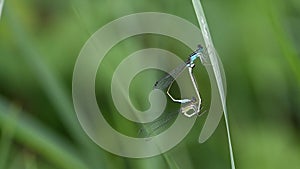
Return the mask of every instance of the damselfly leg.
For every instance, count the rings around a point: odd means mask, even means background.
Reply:
[[[188,103],[192,103],[191,106],[188,106],[189,110],[183,111],[182,112],[185,116],[190,117],[194,116],[200,112],[201,103],[201,99],[197,85],[196,81],[193,75],[192,71],[195,65],[194,62],[198,57],[200,59],[202,64],[205,60],[205,55],[203,54],[204,48],[200,45],[199,45],[197,50],[196,50],[191,54],[189,56],[188,60],[183,64],[174,69],[166,76],[162,78],[155,83],[154,88],[159,89],[163,89],[167,88],[166,94],[167,92],[167,94],[173,102],[177,102],[183,104]],[[176,79],[187,67],[188,69],[189,77],[191,80],[196,94],[196,98],[192,99],[184,98],[186,99],[177,99],[173,97],[170,93],[170,88],[171,90],[172,85]],[[193,111],[191,113],[190,109],[191,110]]]
[[[197,83],[193,75],[193,69],[195,66],[194,62],[198,57],[203,65],[205,61],[204,59],[205,55],[203,54],[204,50],[202,46],[199,46],[197,50],[190,54],[188,60],[171,71],[165,76],[158,80],[154,85],[154,89],[158,89],[163,90],[167,89],[166,93],[170,98],[174,102],[181,103],[181,108],[177,111],[172,112],[165,116],[161,117],[157,120],[149,124],[144,125],[139,131],[139,136],[144,136],[148,137],[157,134],[160,129],[166,127],[175,116],[181,113],[185,116],[190,118],[196,115],[202,115],[204,112],[200,113],[201,108],[201,99],[198,88]],[[177,99],[171,95],[170,90],[174,82],[181,74],[187,67],[188,70],[189,78],[195,91],[196,95],[191,98]]]

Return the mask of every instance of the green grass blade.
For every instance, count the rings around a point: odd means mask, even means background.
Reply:
[[[226,98],[224,85],[222,79],[221,70],[219,64],[217,52],[215,50],[209,31],[204,13],[202,6],[199,0],[192,0],[194,8],[201,30],[203,34],[205,43],[209,53],[209,57],[212,65],[213,70],[216,80],[221,100],[223,111],[225,122],[227,134],[231,164],[231,169],[235,169],[235,165],[233,152],[232,148],[230,132],[226,105]]]
[[[4,0],[0,0],[0,19],[1,21],[1,16],[3,8],[4,2]]]
[[[268,13],[270,19],[273,26],[274,32],[274,37],[276,37],[280,45],[282,52],[283,56],[287,61],[294,76],[296,77],[298,85],[300,86],[300,60],[297,51],[296,46],[294,46],[292,41],[290,37],[288,37],[286,31],[282,25],[283,18],[281,17],[285,15],[278,9],[277,10],[278,6],[282,6],[281,2],[277,1],[272,1],[268,0],[265,4],[265,8],[269,10]]]
[[[8,110],[11,115],[12,119],[12,123],[8,123],[7,121],[4,121],[1,125],[2,134],[0,142],[0,169],[2,169],[7,168],[6,164],[8,160],[10,152],[12,146],[12,142],[14,135],[15,125],[18,117],[17,117],[19,113],[18,112],[17,110]],[[15,109],[14,107],[13,109]]]
[[[88,164],[94,166],[91,168],[102,166],[100,167],[104,167],[104,162],[98,159],[104,159],[102,152],[97,149],[98,147],[91,142],[85,134],[80,126],[73,108],[73,105],[71,101],[71,97],[67,95],[63,86],[58,78],[54,74],[40,58],[41,56],[37,49],[35,49],[34,42],[26,32],[18,18],[17,11],[14,11],[12,7],[6,9],[6,12],[9,23],[14,34],[17,44],[20,49],[24,54],[22,55],[25,61],[32,69],[35,74],[36,78],[52,103],[66,128],[70,132],[72,137],[76,140],[79,145],[83,145],[80,147],[83,153],[86,154],[83,158],[86,158],[86,160],[91,162]],[[6,6],[14,6],[11,3]]]
[[[89,169],[83,162],[76,154],[78,154],[75,150],[71,148],[67,142],[59,138],[59,136],[55,134],[44,126],[35,120],[31,117],[27,115],[29,113],[21,112],[22,118],[15,119],[15,112],[9,113],[6,112],[11,112],[10,108],[0,99],[0,124],[7,124],[7,126],[14,126],[14,135],[16,140],[20,142],[24,145],[34,150],[44,157],[52,162],[60,168],[67,169],[74,169],[72,168],[81,169]]]

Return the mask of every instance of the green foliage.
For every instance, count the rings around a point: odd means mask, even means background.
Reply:
[[[112,0],[90,1],[71,0],[67,1],[42,1],[30,0],[24,1],[10,0],[5,2],[0,22],[0,97],[0,135],[0,167],[13,169],[18,168],[44,169],[53,168],[65,169],[72,168],[80,169],[113,168],[121,169],[130,168],[230,168],[225,131],[225,124],[221,122],[216,132],[205,144],[198,144],[198,138],[205,116],[198,119],[191,133],[176,147],[163,155],[144,159],[133,159],[116,156],[101,149],[89,139],[80,126],[73,108],[71,96],[72,71],[77,57],[86,40],[98,29],[110,21],[122,16],[138,12],[152,11],[170,13],[184,18],[197,25],[197,21],[191,2],[178,0],[168,1],[135,1],[131,0],[121,1]],[[299,142],[300,118],[300,59],[299,52],[300,4],[298,0],[279,1],[281,0],[227,1],[218,0],[216,1],[202,0],[203,5],[214,43],[225,68],[227,80],[227,103],[237,168],[262,168],[267,169],[298,168],[300,164]],[[109,87],[114,69],[128,54],[143,48],[155,47],[169,50],[184,59],[190,51],[183,45],[173,39],[154,35],[134,36],[120,43],[109,53],[105,64],[98,73],[96,93],[100,108],[113,113],[104,115],[115,129],[132,136],[137,135],[140,126],[124,120],[116,111],[110,95],[106,91]],[[195,73],[205,104],[209,105],[209,84],[203,68],[196,67]],[[147,94],[142,87],[131,87],[133,103],[140,109],[148,109]],[[149,84],[141,74],[136,79],[135,86],[145,83]],[[169,108],[176,108],[176,104],[168,104]],[[156,72],[155,76],[161,76],[162,72]]]

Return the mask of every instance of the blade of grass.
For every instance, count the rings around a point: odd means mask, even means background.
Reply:
[[[6,11],[9,18],[8,20],[10,25],[13,32],[18,45],[23,53],[24,53],[23,58],[32,69],[45,92],[53,105],[56,109],[59,116],[65,126],[79,145],[84,145],[81,148],[85,155],[84,158],[88,161],[90,161],[89,165],[93,165],[92,169],[100,166],[104,168],[104,162],[100,163],[102,161],[98,159],[104,159],[103,155],[96,145],[94,144],[88,139],[80,126],[74,111],[73,106],[71,101],[71,97],[68,97],[63,86],[57,78],[40,58],[41,57],[35,48],[33,41],[24,30],[25,30],[19,21],[15,11],[10,7]],[[9,4],[8,6],[13,4]]]
[[[180,169],[178,165],[174,159],[170,156],[168,154],[164,153],[163,156],[166,161],[169,168],[172,169]]]
[[[5,122],[1,123],[2,135],[0,142],[0,169],[2,169],[7,168],[6,163],[8,160],[12,144],[12,141],[14,136],[15,124],[18,118],[19,111],[17,110],[8,110],[11,115],[12,119],[12,123]],[[12,107],[12,109],[17,109],[14,107]]]
[[[75,150],[70,147],[67,141],[60,139],[58,135],[55,134],[44,126],[35,120],[31,117],[25,114],[29,113],[22,112],[18,113],[23,117],[16,119],[15,116],[16,112],[8,113],[12,111],[2,99],[0,101],[0,123],[9,126],[14,126],[14,138],[19,141],[26,146],[34,150],[61,168],[66,169],[74,169],[72,168],[81,169],[89,169],[83,162],[76,154],[79,154]]]
[[[28,37],[18,19],[14,11],[11,11],[12,8],[7,8],[7,15],[9,18],[8,20],[10,23],[11,28],[15,36],[14,36],[18,46],[24,53],[22,56],[33,71],[44,90],[55,107],[61,118],[61,119],[66,126],[68,130],[72,132],[72,134],[75,138],[80,140],[80,143],[83,139],[83,135],[80,134],[81,129],[78,124],[75,115],[73,115],[74,111],[73,110],[70,102],[62,87],[62,86],[59,82],[43,62],[37,58],[41,57],[36,51],[32,43],[32,40]]]
[[[283,55],[287,61],[293,73],[297,80],[298,85],[300,86],[300,60],[298,55],[297,54],[297,50],[293,44],[293,43],[290,37],[288,37],[286,32],[284,29],[282,22],[284,14],[278,9],[277,9],[279,5],[281,6],[283,5],[278,3],[285,3],[283,2],[275,1],[271,1],[267,0],[269,1],[265,1],[265,8],[269,10],[267,10],[274,29],[274,38],[275,36],[280,44],[280,45],[282,52]]]
[[[178,165],[176,163],[172,157],[167,155],[168,154],[164,153],[161,155],[162,157],[165,161],[168,167],[168,168],[173,169],[179,169]],[[120,86],[119,84],[118,88],[121,89],[121,93],[124,95],[129,94],[125,92],[127,91],[126,90],[123,84],[122,86],[120,82]],[[109,71],[114,71],[112,67],[108,65],[107,64],[106,70]],[[147,167],[147,163],[142,164],[146,167]],[[116,126],[119,127],[119,128],[123,126],[118,126],[118,125]],[[119,124],[117,122],[116,122],[116,124]]]
[[[0,19],[1,21],[2,9],[3,11],[4,0],[0,0]]]
[[[166,162],[169,168],[179,169],[179,168],[175,162],[174,159],[172,162],[172,158],[167,156],[166,154],[162,154],[162,156]],[[85,12],[81,12],[77,11],[81,8],[78,7],[78,1],[76,1],[73,6],[73,8],[78,18],[81,23],[81,25],[85,25],[82,20],[82,15],[81,17],[80,13],[84,13]],[[108,72],[113,72],[115,71],[113,67],[110,65],[106,65],[105,70]],[[124,92],[126,91],[124,87],[124,86],[121,85],[117,87],[121,89],[122,89],[122,93],[125,95],[129,93]],[[149,163],[145,162],[140,165],[146,168],[148,164]],[[139,43],[135,43],[134,45],[140,48],[142,48],[141,44]],[[84,26],[85,31],[88,33],[89,33],[87,26]],[[139,23],[137,23],[133,26],[139,26]],[[117,125],[117,128],[121,128],[123,126],[119,126]],[[115,122],[115,124],[119,124],[118,122]],[[127,45],[128,48],[131,48],[129,47],[131,46]],[[129,5],[127,8],[131,8]],[[154,166],[158,165],[156,164],[152,166]],[[157,162],[160,160],[156,160]],[[109,77],[108,77],[106,78],[111,78]]]
[[[217,84],[217,85],[221,99],[226,128],[228,141],[229,149],[231,164],[231,169],[235,169],[234,157],[232,148],[230,132],[226,105],[226,99],[224,87],[223,83],[220,69],[217,57],[218,57],[213,44],[209,31],[204,13],[200,0],[192,0],[193,5],[201,30],[203,34],[204,38],[205,43],[208,50],[212,49],[212,52],[209,52],[209,57],[211,61]]]
[[[174,159],[171,159],[177,164],[177,168],[184,168],[193,169],[195,168],[192,163],[191,158],[192,160],[191,155],[188,150],[187,145],[184,143],[180,148],[176,148],[174,151],[170,152],[170,156]]]

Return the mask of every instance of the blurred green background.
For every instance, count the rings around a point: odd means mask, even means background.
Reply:
[[[197,143],[197,138],[204,121],[203,117],[198,119],[191,133],[177,146],[163,155],[142,159],[123,158],[104,151],[92,142],[83,131],[78,122],[72,103],[72,74],[74,65],[80,50],[86,41],[94,32],[107,23],[122,16],[138,12],[162,12],[176,15],[198,25],[191,2],[187,0],[145,1],[126,0],[122,1],[112,0],[85,1],[75,0],[62,1],[56,0],[48,1],[30,0],[24,1],[10,0],[5,2],[0,23],[0,124],[1,128],[0,147],[0,168],[7,169],[75,169],[81,169],[170,168],[221,169],[230,167],[225,129],[223,119],[213,136],[203,144]],[[214,42],[223,63],[227,79],[227,101],[234,153],[237,168],[250,169],[280,169],[284,168],[295,169],[300,167],[300,56],[299,52],[300,38],[300,0],[254,0],[250,1],[226,0],[201,0]],[[109,55],[106,65],[97,79],[97,83],[108,86],[110,81],[101,81],[101,77],[109,79],[118,63],[129,54],[137,50],[148,47],[162,48],[174,52],[184,59],[190,51],[178,41],[161,36],[145,35],[131,38],[117,45]],[[115,109],[110,97],[105,90],[96,89],[99,106],[108,112],[114,112]],[[116,129],[124,130],[133,128],[132,124],[120,123],[117,116],[106,114],[108,119]],[[146,92],[136,87],[137,98],[147,98]],[[203,73],[203,68],[199,68],[195,75],[199,82]],[[141,109],[147,108],[147,102],[135,103]],[[203,95],[209,97],[209,88],[202,87]],[[134,134],[135,130],[123,132]]]

